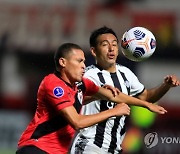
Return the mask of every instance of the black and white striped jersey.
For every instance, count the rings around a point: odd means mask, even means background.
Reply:
[[[82,129],[77,135],[75,141],[77,141],[77,138],[83,137],[84,138],[88,141],[86,146],[88,146],[88,143],[94,144],[103,149],[107,153],[118,153],[118,151],[121,151],[121,144],[125,135],[125,116],[120,116],[122,117],[112,117],[105,121],[90,127]],[[116,65],[116,73],[109,73],[108,71],[104,70],[103,70],[96,65],[92,65],[86,68],[86,72],[84,76],[85,77],[93,81],[96,85],[101,86],[104,84],[106,84],[114,86],[118,88],[124,93],[133,96],[137,95],[143,92],[144,88],[144,85],[140,83],[138,79],[134,73],[131,70],[124,66],[117,64]],[[114,107],[115,103],[107,101],[102,100],[98,100],[90,103],[82,107],[82,114],[88,115],[98,113],[102,111],[107,110]],[[77,145],[79,143],[72,143]]]

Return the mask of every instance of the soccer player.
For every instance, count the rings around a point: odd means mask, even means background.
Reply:
[[[46,76],[42,81],[39,87],[37,97],[37,108],[34,117],[26,129],[23,133],[18,143],[18,147],[17,154],[33,154],[31,153],[40,154],[48,153],[51,154],[63,154],[67,153],[75,131],[76,130],[90,126],[103,121],[108,118],[116,116],[126,115],[130,115],[130,108],[125,103],[134,103],[141,106],[146,107],[150,110],[162,114],[163,114],[167,111],[164,108],[145,101],[142,101],[136,98],[131,97],[122,93],[116,93],[116,91],[110,90],[97,86],[91,81],[89,79],[83,78],[85,67],[84,63],[85,59],[83,51],[78,45],[70,43],[66,43],[61,45],[56,52],[54,57],[56,69],[55,73],[50,74]],[[98,99],[110,100],[120,104],[111,109],[97,114],[91,115],[83,115],[77,114],[81,111],[82,100],[85,95],[94,97]],[[76,82],[80,82],[77,85]]]
[[[116,105],[118,106],[109,112],[103,112],[99,114],[93,116],[89,116],[79,115],[78,112],[80,111],[81,105],[79,100],[83,98],[83,94],[92,95],[101,91],[91,80],[85,79],[77,86],[75,82],[80,82],[84,73],[85,66],[84,61],[85,60],[83,51],[78,45],[67,43],[60,46],[55,55],[56,72],[52,74],[47,75],[42,81],[39,88],[37,98],[38,106],[34,117],[22,135],[19,141],[18,146],[17,154],[43,154],[47,153],[52,154],[67,153],[71,140],[74,134],[75,129],[83,128],[104,120],[112,116],[129,115],[130,111],[129,107],[125,104]],[[114,97],[112,94],[106,97]]]
[[[99,86],[104,84],[108,84],[118,88],[122,92],[128,95],[136,97],[142,100],[153,102],[157,101],[172,87],[179,86],[180,84],[179,80],[173,75],[168,75],[164,80],[163,84],[158,87],[151,89],[145,89],[144,85],[140,83],[136,76],[131,70],[124,66],[117,64],[116,61],[118,54],[118,39],[114,31],[107,27],[102,27],[91,33],[90,39],[90,49],[92,54],[95,58],[96,64],[87,67],[84,77],[89,79]],[[116,154],[121,153],[122,149],[120,146],[124,138],[125,134],[125,129],[126,121],[125,123],[126,116],[124,115],[120,117],[112,117],[100,123],[94,125],[87,128],[81,129],[77,134],[73,142],[71,149],[71,154],[92,154],[105,154],[109,153],[112,154]],[[82,107],[82,113],[85,115],[90,115],[95,113],[99,113],[111,109],[115,106],[115,103],[109,101],[103,100],[96,100]],[[91,101],[95,99],[93,98],[89,98]]]

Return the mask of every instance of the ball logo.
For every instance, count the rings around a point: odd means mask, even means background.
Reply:
[[[144,138],[144,142],[147,148],[151,148],[157,145],[158,143],[158,136],[156,132],[151,132],[153,133],[148,133]]]
[[[142,31],[137,29],[137,30],[134,31],[134,35],[137,40],[140,40],[145,37],[146,34],[142,32]]]
[[[141,47],[136,47],[134,51],[133,56],[137,58],[140,57],[142,57],[145,53],[144,49]]]
[[[56,87],[55,89],[54,87],[53,94],[57,97],[59,97],[63,96],[64,92],[64,90],[60,87]]]
[[[129,47],[129,43],[133,41],[134,40],[136,39],[125,40],[127,39],[125,37],[125,39],[121,41],[121,46],[125,49],[127,49]]]
[[[152,39],[151,40],[150,45],[151,49],[156,48],[156,40]]]

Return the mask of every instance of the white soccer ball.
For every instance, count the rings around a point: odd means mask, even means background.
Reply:
[[[143,27],[133,27],[124,33],[122,37],[121,44],[122,54],[123,52],[124,56],[130,60],[138,62],[145,60],[151,56],[154,52],[156,48],[156,41],[155,37],[152,33],[152,32],[147,29]]]

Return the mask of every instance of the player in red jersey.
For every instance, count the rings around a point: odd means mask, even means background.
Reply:
[[[166,111],[163,107],[144,101],[131,97],[120,92],[118,94],[114,88],[110,90],[100,87],[96,86],[93,82],[85,78],[83,78],[85,66],[84,62],[85,60],[84,54],[82,50],[78,45],[70,43],[65,43],[59,47],[55,54],[55,61],[56,69],[55,73],[47,75],[42,81],[39,87],[37,98],[37,108],[33,119],[23,133],[18,143],[18,147],[17,154],[30,154],[34,153],[39,154],[43,154],[47,153],[52,154],[62,154],[67,153],[69,147],[75,131],[76,130],[90,126],[102,121],[113,116],[130,115],[130,108],[124,103],[136,105],[145,107],[152,111],[162,114],[166,113]],[[90,96],[92,95],[98,99],[110,100],[120,104],[111,109],[97,114],[91,115],[83,115],[79,114],[82,104],[81,105],[82,100],[85,95]]]

